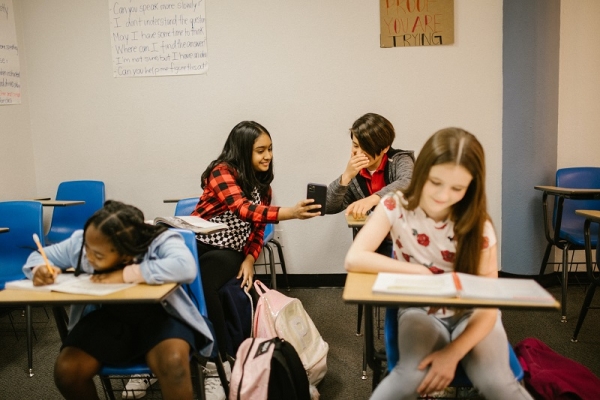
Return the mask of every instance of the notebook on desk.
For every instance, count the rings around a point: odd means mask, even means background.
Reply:
[[[499,278],[490,278],[461,273],[448,273],[433,275],[425,275],[394,273],[379,273],[372,288],[373,293],[403,295],[426,296],[454,298],[511,301],[523,301],[544,304],[553,304],[557,300],[533,279]]]
[[[91,275],[85,274],[76,277],[74,274],[62,273],[57,275],[55,283],[49,285],[37,286],[33,286],[33,281],[29,279],[25,279],[7,282],[4,289],[25,290],[47,292],[53,292],[51,291],[66,293],[99,296],[107,295],[137,285],[134,283],[95,283],[90,280]]]

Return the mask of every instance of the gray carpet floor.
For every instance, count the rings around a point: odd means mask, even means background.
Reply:
[[[328,372],[319,387],[322,400],[368,399],[371,391],[371,373],[366,380],[361,379],[362,349],[362,337],[355,336],[357,313],[356,305],[343,304],[341,288],[320,288],[316,289],[293,289],[285,294],[300,299],[330,348],[328,356]],[[19,311],[12,311],[16,335],[6,314],[0,318],[0,399],[22,400],[37,399],[44,400],[61,398],[53,382],[52,375],[53,362],[61,345],[53,319],[46,316],[43,308],[34,308],[34,327],[37,337],[34,341],[34,377],[28,377],[24,318]],[[503,319],[510,341],[513,345],[527,337],[538,337],[557,352],[587,366],[596,376],[600,376],[600,332],[597,328],[600,324],[600,310],[590,310],[580,333],[578,344],[570,341],[584,295],[584,287],[571,286],[568,295],[568,323],[561,323],[559,312],[503,311]],[[560,299],[560,287],[555,287],[548,289]],[[147,398],[160,398],[160,392],[148,393]],[[598,305],[600,296],[595,297],[593,304]],[[99,390],[102,399],[104,394]]]

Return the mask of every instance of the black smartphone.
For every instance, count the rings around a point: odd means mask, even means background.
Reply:
[[[326,206],[327,190],[327,186],[322,184],[308,183],[307,186],[307,199],[314,199],[314,203],[310,204],[320,204],[321,208],[317,210],[311,210],[310,212],[316,213],[317,212],[321,212],[321,215],[325,215]]]

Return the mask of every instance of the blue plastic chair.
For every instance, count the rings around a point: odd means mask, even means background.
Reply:
[[[198,269],[198,273],[194,281],[189,284],[182,285],[190,297],[196,304],[201,315],[207,318],[207,312],[201,279],[200,268],[198,264],[198,258],[195,235],[192,231],[172,228],[169,229],[179,232],[182,235],[187,246],[190,250],[197,264]],[[100,377],[109,398],[113,400],[115,399],[109,376],[128,376],[136,374],[145,375],[151,375],[152,372],[146,363],[140,363],[122,367],[103,366],[98,374]],[[215,343],[211,359],[215,361],[220,379],[224,389],[226,397],[228,396],[229,390],[224,368],[218,352],[216,342]],[[192,356],[190,362],[192,373],[199,378],[195,381],[196,391],[201,399],[204,399],[204,382],[203,375],[199,372],[198,364]]]
[[[194,211],[197,204],[198,204],[199,198],[197,197],[186,198],[182,199],[177,202],[174,215],[177,216],[189,216]]]
[[[101,181],[81,180],[79,181],[66,181],[59,184],[56,196],[56,200],[83,200],[86,204],[64,207],[55,207],[53,211],[49,232],[46,236],[46,242],[51,244],[60,242],[70,237],[73,232],[79,229],[83,229],[86,222],[96,211],[103,207],[105,200],[105,184]]]
[[[42,205],[38,202],[32,201],[7,201],[0,203],[0,226],[9,228],[10,232],[0,234],[0,289],[4,289],[6,282],[25,278],[22,268],[30,254],[38,248],[32,238],[34,233],[38,235],[42,246],[44,246],[43,223]],[[32,334],[31,306],[25,306],[29,376],[33,376],[32,362]]]
[[[399,360],[399,352],[397,340],[398,336],[398,322],[397,318],[398,308],[388,307],[386,310],[384,322],[384,341],[387,360],[387,372],[391,372]],[[459,363],[453,380],[449,386],[452,387],[471,387],[473,386],[460,363]],[[519,382],[524,378],[524,372],[512,347],[509,342],[509,363],[515,377]]]
[[[544,274],[553,245],[562,250],[562,297],[561,301],[562,321],[566,323],[566,302],[569,266],[569,251],[585,250],[584,227],[585,218],[575,214],[575,210],[581,209],[586,210],[600,210],[600,200],[587,200],[565,199],[561,197],[555,199],[552,215],[552,227],[548,222],[548,213],[547,195],[544,191],[543,202],[543,208],[545,235],[548,242],[540,270],[540,275]],[[556,186],[566,188],[600,189],[600,167],[574,167],[559,169],[556,173]],[[596,247],[597,241],[598,225],[593,223],[591,234],[591,245]],[[558,233],[555,228],[559,227]]]

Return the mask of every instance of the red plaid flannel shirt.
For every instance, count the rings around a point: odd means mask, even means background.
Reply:
[[[261,199],[261,204],[254,204],[247,198],[242,189],[237,183],[235,177],[236,173],[225,164],[218,164],[211,172],[198,204],[192,214],[207,220],[228,210],[244,221],[251,222],[252,226],[250,234],[243,251],[245,255],[252,255],[256,261],[262,249],[265,224],[277,222],[280,207],[270,206],[271,198],[271,191],[270,187],[267,196]]]

